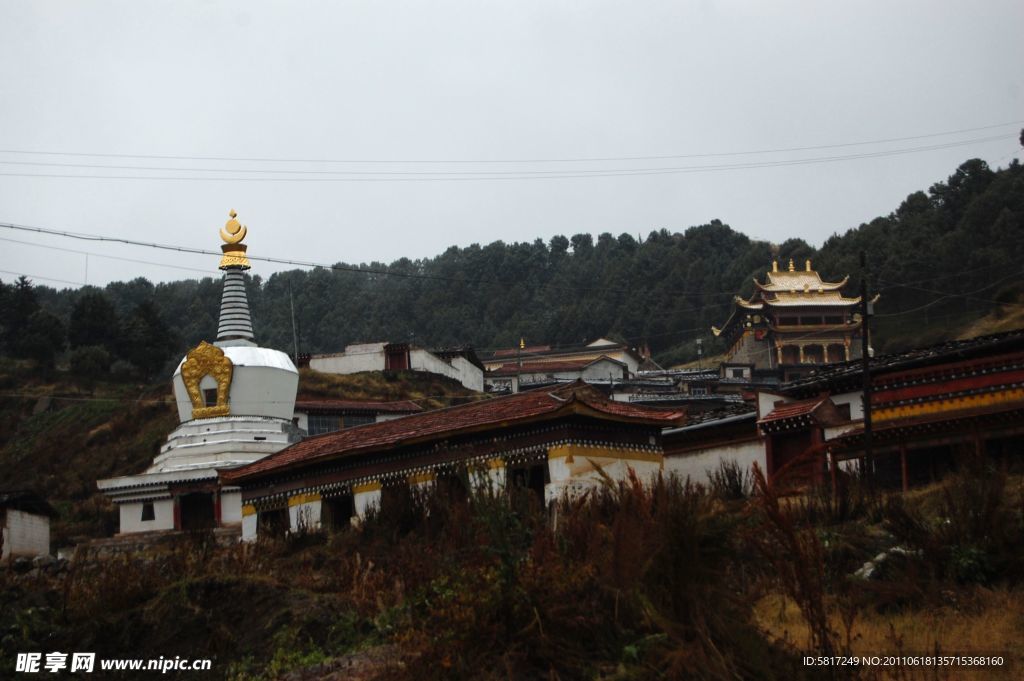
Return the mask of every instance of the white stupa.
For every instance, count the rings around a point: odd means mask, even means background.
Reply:
[[[238,488],[218,486],[218,471],[234,468],[261,459],[300,439],[303,433],[292,423],[299,373],[286,353],[256,346],[244,282],[244,271],[251,269],[243,242],[248,229],[239,223],[233,210],[221,234],[223,255],[219,268],[225,272],[217,339],[213,344],[203,341],[180,361],[171,380],[181,424],[170,435],[150,467],[140,474],[97,481],[99,489],[120,507],[120,534],[159,530],[177,530],[241,524],[241,496]]]

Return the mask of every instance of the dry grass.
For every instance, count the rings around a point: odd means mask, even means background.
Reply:
[[[704,357],[699,360],[694,360],[690,362],[674,365],[668,368],[673,369],[696,369],[700,368],[707,369],[713,369],[718,367],[721,363],[725,361],[725,354]]]
[[[479,398],[484,395],[468,389],[456,381],[439,375],[408,370],[398,371],[370,371],[344,375],[323,373],[304,367],[300,372],[299,393],[301,397],[326,398],[377,401],[412,400],[426,409],[441,408]]]
[[[1019,298],[1013,304],[1000,306],[996,310],[968,325],[955,337],[958,339],[968,339],[973,337],[1024,328],[1024,298]]]
[[[993,681],[1020,679],[1022,671],[1020,665],[1024,663],[1024,594],[1018,591],[977,589],[970,597],[969,603],[957,602],[951,593],[948,606],[922,611],[901,611],[892,613],[862,612],[849,630],[851,654],[858,655],[914,654],[993,654],[1016,658],[1016,664],[999,669],[993,668],[970,675],[966,672],[954,672],[949,678],[982,678]],[[767,636],[800,650],[810,650],[811,633],[796,603],[782,595],[771,594],[759,600],[754,608],[755,623]],[[845,632],[839,609],[832,607],[829,614],[834,629]]]

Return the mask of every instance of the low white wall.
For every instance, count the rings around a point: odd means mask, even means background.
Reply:
[[[6,518],[3,534],[4,541],[2,558],[25,556],[49,555],[50,531],[48,517],[29,513],[9,508],[6,512]]]
[[[414,370],[423,371],[445,376],[458,381],[465,387],[479,391],[483,391],[483,372],[462,357],[454,357],[451,364],[424,349],[413,349],[410,353],[410,368]]]
[[[484,383],[483,370],[473,364],[465,358],[460,356],[455,356],[452,360],[452,364],[459,372],[461,376],[460,381],[464,387],[475,391],[482,392],[484,388]]]
[[[680,479],[690,478],[693,483],[707,484],[709,480],[709,473],[717,469],[721,461],[734,461],[743,469],[750,470],[755,461],[762,471],[766,470],[765,446],[762,440],[741,443],[726,445],[665,457],[664,470],[666,475],[675,473]]]
[[[344,354],[325,357],[315,357],[310,359],[310,368],[324,373],[347,374],[356,373],[364,371],[382,371],[385,366],[385,354],[382,347],[378,349],[361,349],[357,346],[349,346]]]
[[[174,502],[170,499],[152,501],[154,512],[154,519],[149,521],[141,521],[143,502],[133,502],[119,504],[119,519],[120,533],[124,534],[156,530],[165,530],[174,529]]]
[[[242,502],[241,489],[222,489],[220,493],[220,521],[222,525],[236,525],[242,522]]]
[[[241,540],[244,542],[255,542],[258,538],[258,514],[250,507],[242,517],[242,535]]]

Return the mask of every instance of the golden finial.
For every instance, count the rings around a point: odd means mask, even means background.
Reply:
[[[237,213],[232,209],[229,213],[230,218],[220,231],[220,235],[225,244],[221,246],[224,254],[218,269],[249,269],[251,265],[246,255],[247,245],[241,243],[247,234],[247,227],[241,224],[237,219]]]
[[[794,262],[792,258],[790,258],[789,261],[788,267],[788,271],[793,272],[795,271]]]
[[[778,271],[778,261],[773,259],[772,264],[772,271],[777,273]]]
[[[812,271],[811,263],[811,259],[807,259],[806,262],[806,269],[807,273]]]
[[[525,349],[525,341],[523,337],[521,337],[519,346],[520,348],[521,349]]]

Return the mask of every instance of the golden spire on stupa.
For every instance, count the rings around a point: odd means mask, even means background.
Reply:
[[[224,254],[220,262],[219,269],[223,270],[232,269],[250,269],[251,265],[246,255],[247,245],[241,243],[247,234],[247,227],[241,224],[237,219],[237,213],[232,209],[229,214],[230,218],[220,231],[220,235],[225,244],[221,246]]]

